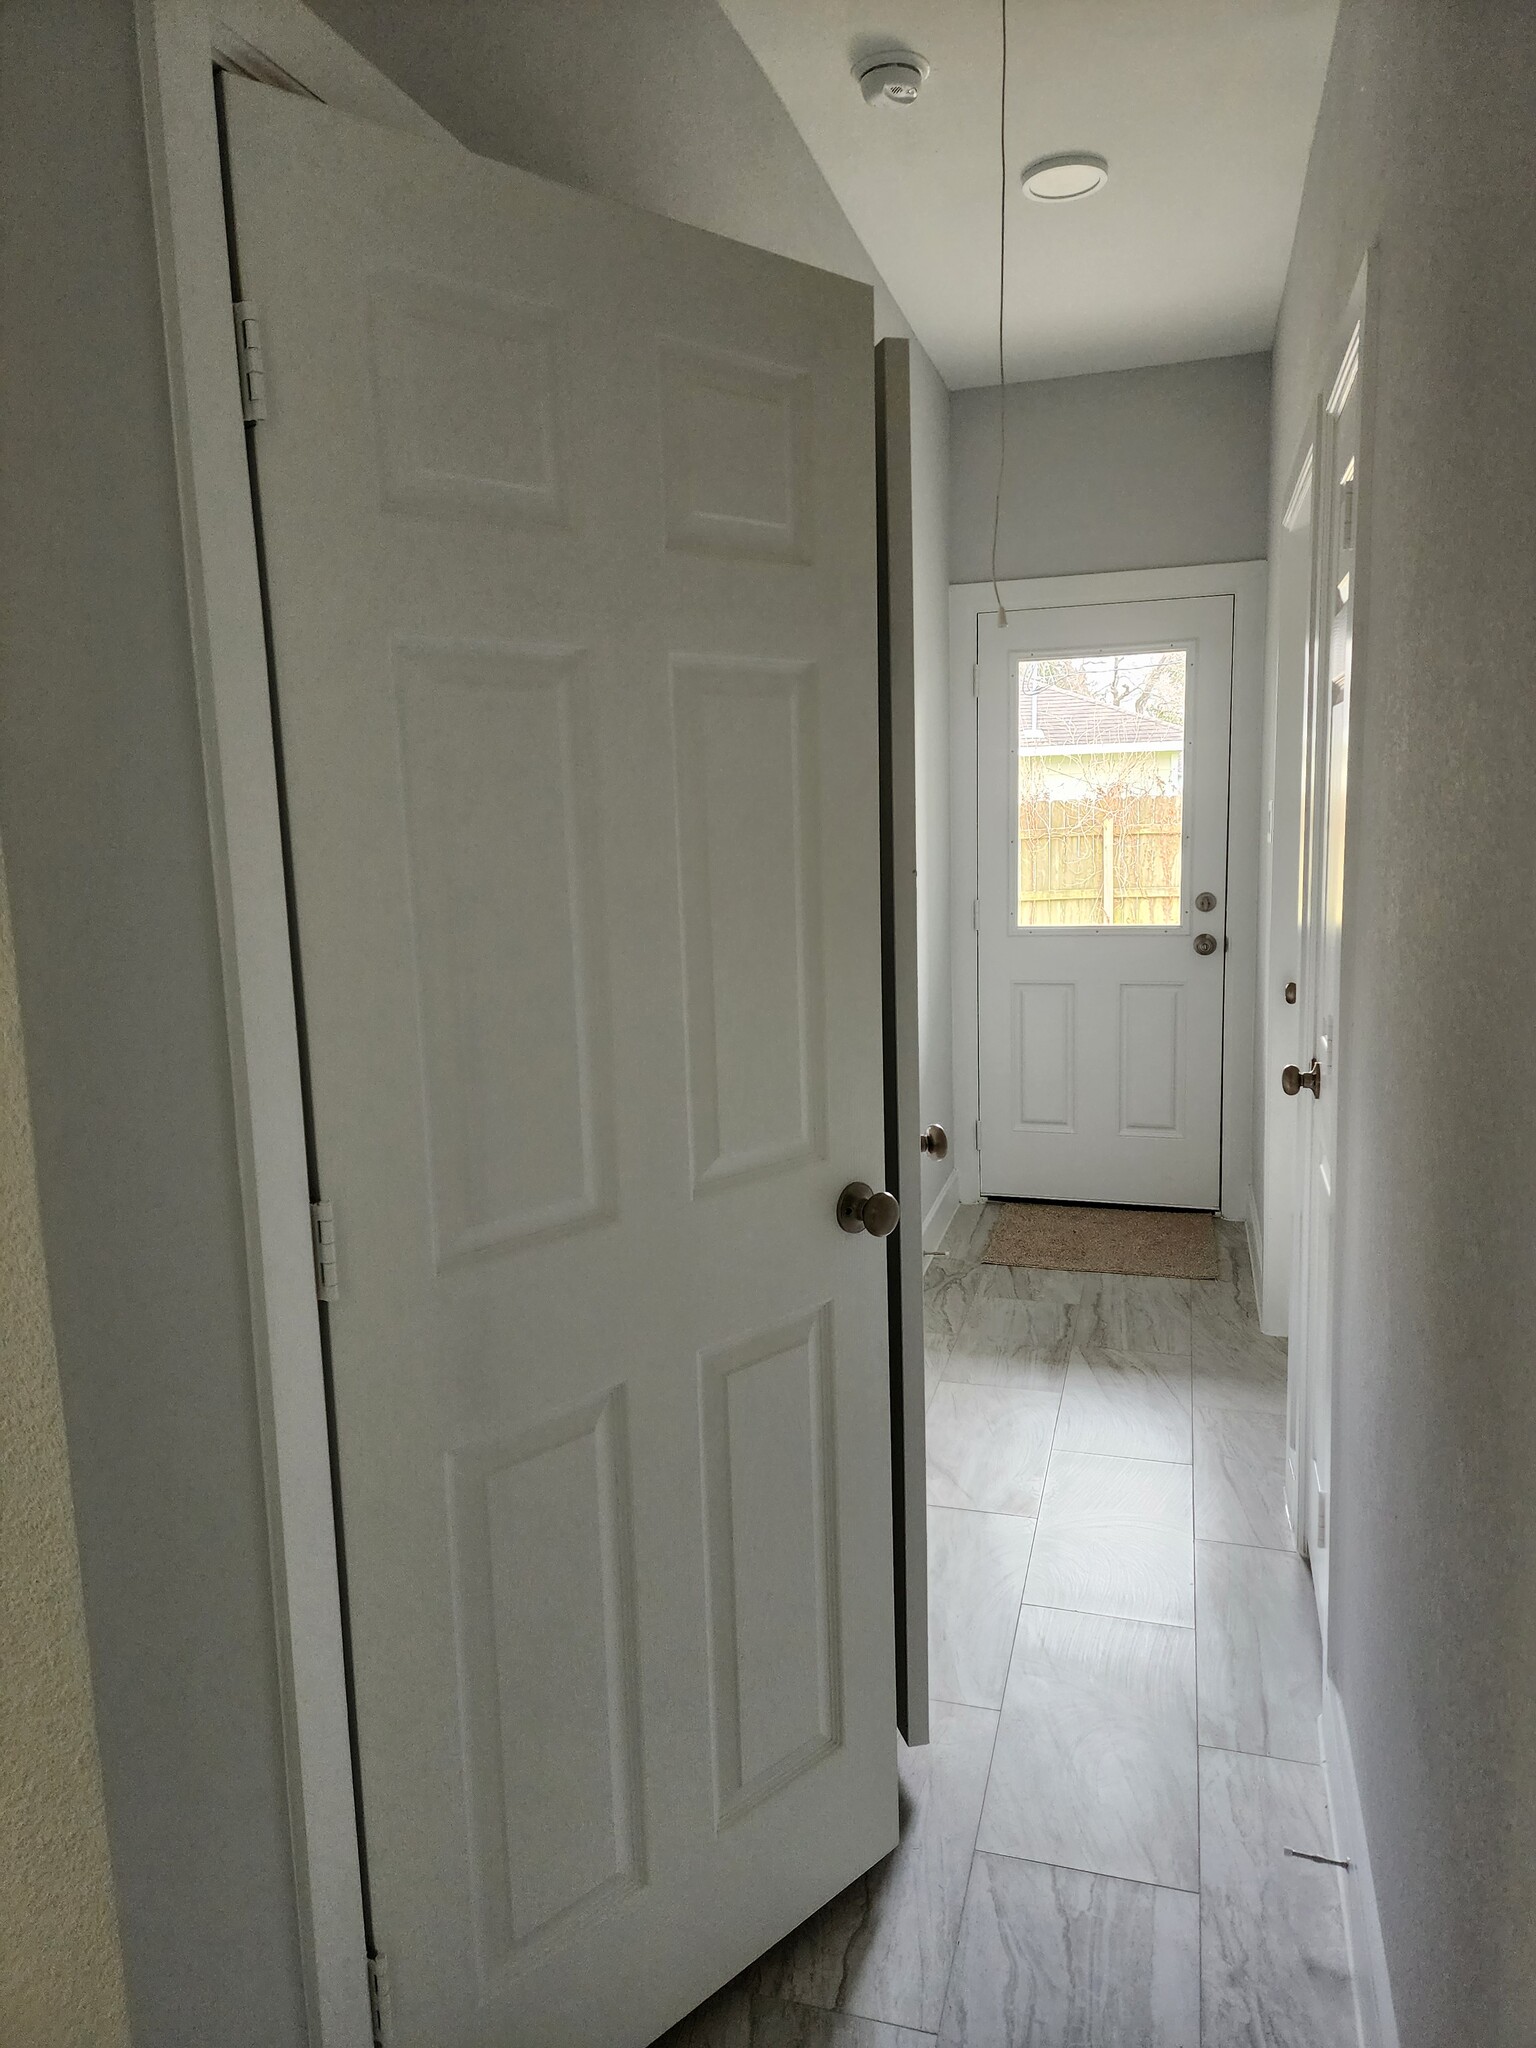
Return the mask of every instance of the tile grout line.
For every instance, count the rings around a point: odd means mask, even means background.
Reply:
[[[1196,1535],[1196,1543],[1216,1547],[1258,1551],[1263,1554],[1292,1557],[1305,1569],[1305,1561],[1293,1544],[1276,1545],[1248,1542],[1241,1539],[1218,1537],[1203,1537]]]
[[[1149,1879],[1127,1877],[1117,1873],[1064,1862],[1049,1862],[1043,1859],[1017,1856],[1006,1851],[990,1849],[982,1853],[992,1859],[1050,1870],[1060,1870],[1093,1878],[1102,1878],[1111,1883],[1133,1885],[1147,1890],[1166,1892],[1185,1898],[1199,1898],[1199,1893],[1189,1888],[1172,1885]]]
[[[1292,1764],[1321,1771],[1325,1768],[1321,1757],[1300,1758],[1273,1751],[1264,1751],[1242,1748],[1234,1745],[1202,1742],[1198,1745],[1201,1750],[1242,1757],[1254,1760]]]
[[[1155,1620],[1141,1616],[1120,1614],[1097,1609],[1053,1605],[1049,1603],[1024,1599],[1021,1603],[1021,1609],[1025,1607],[1037,1612],[1070,1614],[1089,1619],[1122,1621],[1137,1626],[1175,1629],[1186,1635],[1194,1635],[1194,1624]]]

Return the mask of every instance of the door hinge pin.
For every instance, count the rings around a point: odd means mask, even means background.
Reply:
[[[339,1281],[333,1204],[327,1200],[316,1200],[310,1206],[317,1299],[325,1303],[333,1303],[339,1298]]]
[[[233,307],[243,421],[250,424],[267,418],[265,370],[259,311],[253,301],[239,301]]]
[[[979,664],[973,664],[972,675],[972,691],[973,697],[979,698],[980,690],[981,672]]]
[[[390,2048],[392,2026],[387,1965],[384,1956],[380,1954],[369,1958],[367,1967],[370,2016],[374,2048]]]

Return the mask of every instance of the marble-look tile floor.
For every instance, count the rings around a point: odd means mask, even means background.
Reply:
[[[1348,2048],[1356,2037],[1337,1875],[1325,1865],[1285,1856],[1286,1847],[1326,1854],[1330,1835],[1318,1742],[1321,1655],[1309,1577],[1292,1544],[1283,1498],[1285,1345],[1260,1334],[1242,1231],[1219,1225],[1221,1277],[1209,1282],[1024,1271],[982,1265],[991,1207],[962,1209],[924,1274],[928,1381],[932,1743],[901,1755],[903,1838],[894,1853],[664,2038],[666,2048]]]

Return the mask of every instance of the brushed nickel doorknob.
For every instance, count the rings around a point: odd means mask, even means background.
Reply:
[[[885,1191],[874,1191],[868,1183],[857,1181],[846,1186],[839,1196],[836,1209],[837,1222],[844,1231],[853,1234],[864,1232],[878,1238],[887,1236],[895,1229],[900,1218],[900,1206],[897,1198]]]
[[[949,1142],[946,1130],[938,1124],[932,1124],[922,1133],[919,1141],[921,1151],[938,1161],[948,1156]]]
[[[1321,1068],[1315,1057],[1306,1071],[1293,1064],[1285,1067],[1281,1077],[1282,1090],[1289,1096],[1294,1096],[1304,1089],[1310,1091],[1316,1100],[1320,1095]]]
[[[1193,943],[1194,949],[1200,956],[1209,956],[1217,950],[1217,940],[1215,936],[1209,933],[1201,933],[1195,937]]]

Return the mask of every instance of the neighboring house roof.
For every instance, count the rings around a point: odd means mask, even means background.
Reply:
[[[1092,747],[1114,748],[1122,747],[1182,749],[1182,728],[1140,713],[1124,710],[1054,686],[1045,686],[1036,693],[1022,690],[1020,702],[1020,739],[1031,752]],[[1031,729],[1031,712],[1038,703],[1039,733]]]

